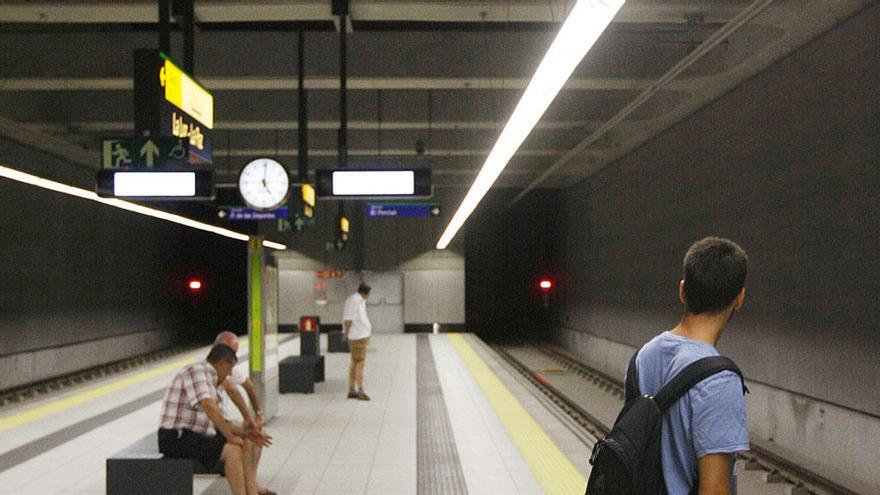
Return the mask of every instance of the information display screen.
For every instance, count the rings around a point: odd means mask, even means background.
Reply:
[[[152,170],[148,171],[116,170],[111,170],[98,171],[96,191],[99,196],[152,200],[213,199],[214,193],[213,172],[209,170],[188,170],[172,171],[164,170],[160,171]]]
[[[316,171],[317,193],[319,198],[426,198],[432,196],[431,176],[430,169],[320,169]]]

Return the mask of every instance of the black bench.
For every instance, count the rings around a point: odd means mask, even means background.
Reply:
[[[295,392],[304,393],[314,393],[314,382],[324,382],[324,356],[305,355],[307,356],[290,356],[284,359],[279,362],[279,393]]]
[[[328,337],[328,352],[333,353],[346,353],[350,352],[347,341],[342,340],[342,331],[331,331],[326,333]]]
[[[212,474],[197,460],[167,458],[158,451],[158,443],[157,432],[153,432],[106,460],[106,495],[193,495],[193,474]]]

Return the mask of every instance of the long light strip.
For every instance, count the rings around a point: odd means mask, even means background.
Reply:
[[[437,244],[437,250],[446,248],[485,195],[547,109],[580,62],[610,23],[626,0],[579,0],[570,13],[531,80],[523,95],[467,194]]]
[[[4,177],[9,179],[85,199],[137,213],[220,235],[242,241],[248,241],[248,235],[212,225],[196,221],[179,215],[151,208],[118,199],[100,197],[94,192],[46,179],[17,170],[0,164],[0,177]],[[270,241],[264,241],[262,246],[274,249],[284,250],[288,246]]]

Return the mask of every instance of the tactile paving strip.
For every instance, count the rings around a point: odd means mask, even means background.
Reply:
[[[468,493],[446,406],[429,341],[429,337],[421,334],[417,340],[417,420],[418,424],[417,435],[418,462],[417,467],[417,494],[422,495],[442,494],[457,495],[464,495]]]

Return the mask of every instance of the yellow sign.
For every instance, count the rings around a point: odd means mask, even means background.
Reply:
[[[186,113],[209,129],[213,129],[213,96],[193,79],[169,60],[165,59],[159,73],[160,84],[165,88],[165,99],[172,104]]]
[[[348,233],[350,228],[349,220],[346,217],[342,216],[344,217],[340,217],[340,229],[342,233]]]
[[[179,117],[176,112],[172,112],[172,123],[171,130],[173,136],[189,140],[189,143],[200,150],[204,150],[205,141],[205,137],[199,126],[193,123],[187,123],[185,119],[181,116]]]
[[[302,184],[301,190],[302,198],[303,202],[312,207],[316,206],[315,205],[315,201],[316,195],[314,187],[310,184]]]

